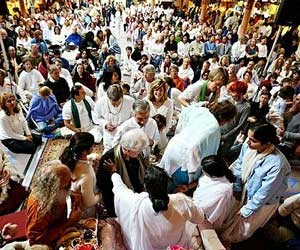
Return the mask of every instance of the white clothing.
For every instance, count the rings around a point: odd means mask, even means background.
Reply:
[[[25,140],[26,138],[27,137],[23,134],[29,135],[31,134],[27,124],[27,122],[21,110],[19,111],[21,112],[8,116],[3,110],[1,111],[0,112],[0,140],[11,139],[21,140]]]
[[[189,85],[178,97],[179,99],[183,99],[189,102],[193,102],[195,103],[199,101],[199,97],[203,84],[207,81],[199,80],[198,81],[194,83]]]
[[[189,55],[190,42],[189,44],[189,42],[185,43],[184,44],[181,40],[178,44],[178,47],[177,52],[180,57],[184,57]]]
[[[160,43],[152,42],[150,45],[149,50],[149,54],[152,56],[162,55],[161,56],[164,54],[164,47],[165,47],[164,43]]]
[[[16,46],[19,47],[17,46],[23,47],[28,50],[32,49],[31,48],[31,39],[29,38],[26,40],[25,38],[21,38],[17,37],[16,42]]]
[[[63,68],[61,68],[60,75],[60,77],[64,78],[67,82],[70,89],[70,91],[73,86],[73,82],[72,77],[70,73],[67,69]]]
[[[250,71],[252,72],[252,76],[251,81],[252,82],[256,85],[259,86],[260,83],[259,78],[256,71],[254,70]],[[237,75],[238,80],[239,80],[243,81],[243,76],[247,70],[248,70],[246,66],[243,67],[238,70]]]
[[[259,50],[258,51],[258,58],[267,58],[268,51],[267,46],[268,45],[263,45],[260,43],[257,44]]]
[[[221,228],[229,213],[233,202],[232,197],[233,192],[232,188],[232,184],[228,181],[226,177],[217,177],[213,178],[206,176],[208,175],[204,175],[199,179],[197,188],[193,195],[193,199],[196,205],[200,207],[204,212],[207,217],[208,221],[212,224],[214,229],[221,229]]]
[[[231,51],[231,59],[233,62],[236,61],[241,58],[245,56],[245,52],[246,44],[241,44],[240,41],[235,42],[232,46]]]
[[[79,102],[74,101],[78,110],[79,117],[80,119],[81,129],[83,132],[87,132],[92,129],[93,125],[92,121],[89,117],[88,112],[84,104],[83,100]],[[71,99],[64,104],[62,112],[63,118],[65,120],[72,120],[73,125],[74,123],[73,116],[71,106]],[[86,99],[90,105],[92,111],[94,108],[95,104],[91,98],[87,97],[86,98]]]
[[[122,231],[125,243],[128,249],[139,250],[165,250],[168,246],[178,244],[187,248],[191,248],[191,235],[186,229],[186,224],[189,220],[193,223],[199,224],[204,221],[204,214],[201,208],[197,207],[190,198],[181,193],[173,194],[169,195],[170,200],[168,206],[168,210],[157,213],[153,210],[151,201],[149,198],[149,194],[145,192],[138,194],[129,189],[123,182],[119,174],[115,173],[112,176],[115,209]]]
[[[187,77],[191,83],[191,81],[192,81],[194,77],[194,73],[193,69],[189,66],[185,69],[184,70],[183,65],[179,67],[179,70],[178,75],[181,79],[185,79]]]
[[[142,127],[136,122],[135,117],[132,117],[126,121],[121,124],[118,128],[116,133],[113,139],[112,146],[113,147],[117,145],[120,141],[123,134],[132,129],[139,128],[143,130],[149,138],[153,140],[154,142],[155,143],[151,146],[155,146],[158,142],[160,137],[156,122],[151,118],[149,118],[146,124]],[[145,149],[144,149],[143,153],[145,158],[150,156],[151,147],[150,146]]]
[[[131,95],[132,96],[136,99],[142,99],[146,96],[149,89],[149,87],[151,83],[146,81],[145,77],[142,77],[142,78],[132,85],[130,89]],[[139,92],[143,89],[144,90],[142,94]]]
[[[28,99],[30,100],[33,94],[38,92],[39,87],[38,85],[42,83],[44,83],[45,80],[42,75],[38,70],[34,69],[33,68],[30,72],[26,72],[25,70],[22,71],[19,77],[18,90],[18,92],[24,102],[28,101]]]
[[[52,41],[52,45],[58,45],[63,46],[65,43],[65,39],[64,35],[60,34],[53,34],[52,40],[50,41]]]
[[[15,93],[16,91],[16,84],[13,82],[12,84],[8,77],[5,77],[4,80],[4,84],[1,86],[0,84],[0,94],[4,93],[2,92]]]
[[[171,177],[175,171],[181,168],[184,171],[188,171],[188,173],[194,173],[198,172],[201,165],[201,159],[207,156],[217,154],[221,137],[220,127],[217,121],[207,108],[200,107],[196,104],[183,109],[178,122],[175,135],[169,142],[159,165],[162,168],[166,170],[167,174]]]
[[[106,96],[106,91],[104,89],[105,82],[101,82],[98,87],[97,92],[97,96],[98,100],[101,98]]]
[[[81,126],[81,128],[80,128],[82,132],[87,132],[91,133],[94,137],[96,143],[100,143],[102,139],[102,135],[100,130],[98,126],[94,125],[88,114],[88,112],[83,101],[79,102],[79,103],[75,101],[75,104],[78,110],[79,117]],[[74,121],[71,106],[71,99],[64,104],[62,111],[62,115],[64,120],[70,120],[74,125]],[[93,112],[95,104],[93,100],[88,96],[85,97],[86,101],[87,100],[91,107],[91,111]],[[64,127],[61,131],[63,135],[74,134],[74,132],[69,129],[65,128]]]
[[[300,228],[300,194],[296,194],[284,200],[284,202],[278,209],[280,215],[282,216],[286,216],[290,214],[293,222],[297,228]]]
[[[112,148],[112,142],[118,128],[122,123],[131,118],[133,112],[132,108],[134,101],[132,97],[124,95],[121,103],[118,107],[114,107],[107,96],[102,97],[96,102],[95,107],[93,114],[94,122],[99,125],[100,128],[103,128],[103,143],[105,152],[111,148]],[[110,124],[117,128],[113,131],[111,132],[104,128],[106,124]]]
[[[74,169],[72,172],[72,177],[71,190],[74,192],[81,193],[82,195],[82,205],[84,209],[88,208],[95,205],[100,201],[100,197],[97,193],[96,178],[95,172],[93,168],[91,163],[87,161],[79,160],[76,164]]]
[[[179,100],[178,99],[179,96],[182,92],[178,89],[175,87],[174,87],[172,88],[171,89],[170,97],[173,101],[173,105],[175,110],[180,111],[181,111],[181,104]]]
[[[173,102],[172,100],[168,98],[159,108],[156,108],[150,100],[146,96],[145,100],[147,100],[149,104],[150,108],[150,117],[152,117],[158,114],[159,114],[163,115],[166,119],[166,128],[169,129],[172,127],[173,108]]]

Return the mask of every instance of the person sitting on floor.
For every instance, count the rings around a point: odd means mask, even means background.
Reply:
[[[49,162],[42,168],[40,168],[35,179],[31,187],[31,192],[27,204],[26,236],[29,240],[30,246],[37,244],[53,247],[59,238],[64,235],[66,229],[70,227],[80,219],[81,215],[81,195],[79,194],[71,193],[71,213],[67,216],[67,203],[66,199],[69,194],[71,185],[71,171],[66,165],[60,164],[56,162]]]
[[[47,134],[51,133],[54,130],[59,127],[63,126],[63,121],[61,111],[61,109],[58,104],[55,97],[52,93],[51,89],[46,86],[41,86],[37,94],[34,94],[31,100],[28,113],[26,118],[29,123],[31,119],[36,123],[38,127],[37,129],[39,132],[43,132]]]
[[[83,217],[91,217],[95,216],[95,205],[101,200],[102,196],[97,190],[96,183],[96,178],[94,170],[92,166],[92,161],[88,161],[88,156],[92,151],[94,143],[94,137],[90,133],[86,132],[78,132],[71,137],[70,143],[65,149],[60,157],[61,162],[69,167],[72,172],[72,181],[71,190],[77,193],[81,193],[82,197],[82,201]]]
[[[108,87],[107,91],[107,95],[99,98],[95,105],[94,116],[95,123],[99,124],[100,127],[103,128],[103,139],[104,153],[112,148],[112,141],[116,132],[118,127],[124,122],[132,117],[132,107],[134,102],[133,98],[127,95],[123,95],[122,87],[118,84],[113,84]]]
[[[18,105],[16,100],[13,94],[4,92],[0,97],[0,106],[2,110],[0,112],[0,139],[3,145],[11,151],[15,153],[33,154],[38,146],[42,143],[41,136],[35,134],[30,132],[27,122],[24,116],[22,111]]]
[[[215,155],[211,155],[204,158],[201,162],[203,176],[199,178],[198,185],[193,195],[193,199],[196,205],[202,209],[206,215],[208,220],[213,226],[213,228],[217,230],[222,228],[223,224],[227,218],[229,214],[232,204],[233,194],[233,190],[232,183],[235,178],[232,172],[228,168],[226,162],[220,157]]]
[[[93,100],[90,97],[86,96],[84,89],[81,85],[74,85],[71,90],[71,98],[68,102],[64,104],[62,112],[63,117],[64,121],[64,124],[67,129],[62,129],[61,131],[62,135],[67,134],[73,134],[77,132],[89,132],[93,135],[95,139],[95,143],[100,143],[102,136],[98,127],[93,124],[92,116],[92,112],[94,108],[95,104]]]
[[[144,149],[148,146],[149,142],[148,137],[142,129],[135,128],[137,129],[132,129],[122,135],[121,139],[119,144],[105,153],[102,157],[100,161],[98,171],[96,175],[97,177],[97,186],[101,191],[103,196],[103,200],[109,215],[110,216],[115,216],[113,192],[112,191],[113,185],[111,179],[111,175],[110,171],[107,171],[107,167],[109,167],[114,163],[116,167],[116,170],[120,175],[124,182],[128,187],[136,192],[142,192],[144,188],[143,186],[144,182],[144,175],[145,165],[142,158],[141,154]]]

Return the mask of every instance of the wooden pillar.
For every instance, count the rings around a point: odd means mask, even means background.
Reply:
[[[239,31],[238,35],[240,36],[238,37],[242,37],[245,33],[247,30],[250,18],[254,3],[254,0],[248,0],[246,6],[244,14],[241,25]]]
[[[201,7],[200,20],[202,23],[205,22],[207,13],[207,11],[209,4],[209,0],[202,0]]]
[[[25,16],[27,12],[26,9],[25,5],[24,0],[19,0],[20,11],[21,11],[22,16]]]
[[[151,0],[151,8],[154,8],[155,6],[155,0]]]

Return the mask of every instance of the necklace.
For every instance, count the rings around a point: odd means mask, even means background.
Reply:
[[[123,104],[123,99],[122,97],[121,104],[117,108],[119,109],[114,112],[111,110],[110,105],[111,105],[108,99],[107,98],[107,103],[108,109],[110,114],[115,115],[119,114],[121,112]]]

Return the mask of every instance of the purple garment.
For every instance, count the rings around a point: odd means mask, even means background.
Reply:
[[[31,100],[30,104],[29,111],[26,118],[28,120],[32,119],[31,118],[37,122],[47,121],[55,117],[62,112],[58,104],[54,95],[52,94],[47,98],[46,99],[37,94],[34,94],[32,99]]]

